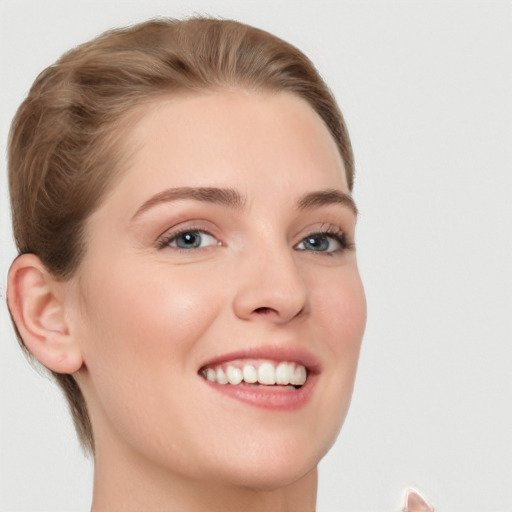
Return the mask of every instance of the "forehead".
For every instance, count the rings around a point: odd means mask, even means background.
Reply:
[[[138,120],[130,131],[125,144],[132,154],[128,174],[140,172],[141,167],[146,172],[172,174],[177,181],[183,179],[187,182],[175,184],[190,186],[195,178],[209,178],[215,181],[230,168],[234,171],[233,179],[255,173],[262,177],[270,164],[273,175],[287,171],[286,166],[294,166],[298,178],[301,170],[312,170],[315,175],[332,169],[341,187],[346,188],[345,169],[337,146],[325,124],[307,102],[290,93],[251,92],[237,89],[229,91],[213,91],[159,98],[140,110]]]
[[[140,106],[132,114],[123,143],[127,164],[100,206],[100,211],[109,205],[120,213],[125,201],[141,204],[151,196],[169,188],[184,187],[227,187],[237,189],[243,197],[252,198],[270,197],[281,202],[290,195],[299,196],[316,189],[330,188],[348,192],[345,168],[337,146],[325,124],[308,103],[295,95],[286,93],[251,92],[237,89],[186,94],[162,97]]]

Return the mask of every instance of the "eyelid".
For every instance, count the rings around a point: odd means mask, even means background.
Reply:
[[[175,250],[183,250],[190,251],[190,249],[184,249],[171,246],[170,243],[182,234],[192,232],[198,232],[209,236],[217,240],[217,245],[224,245],[221,239],[220,240],[218,235],[214,234],[213,230],[205,227],[206,222],[200,221],[188,221],[178,224],[177,226],[168,229],[158,236],[155,243],[157,249],[171,248]],[[195,250],[207,248],[205,247],[195,248]],[[215,247],[213,245],[206,247]]]
[[[204,231],[196,230],[187,230],[181,233],[178,233],[171,237],[168,243],[169,246],[173,248],[190,250],[193,249],[199,249],[213,246],[220,245],[220,242],[212,235],[203,230]],[[179,239],[184,237],[182,236],[187,234],[195,237],[199,235],[199,241],[200,245],[196,247],[195,246],[189,247],[179,247]],[[204,242],[210,242],[205,244]]]
[[[341,227],[333,224],[327,224],[323,223],[318,229],[312,228],[308,229],[307,233],[301,237],[301,239],[293,246],[296,250],[316,253],[322,255],[332,256],[343,253],[347,250],[355,248],[355,244]],[[334,239],[341,248],[330,251],[316,251],[305,249],[298,249],[298,246],[306,240],[315,236],[322,237],[328,237]]]

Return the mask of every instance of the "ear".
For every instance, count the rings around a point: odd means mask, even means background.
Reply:
[[[30,254],[24,254],[19,256],[13,263],[9,271],[8,279],[7,296],[8,305],[15,324],[29,352],[43,365],[54,372],[71,374],[75,372],[82,366],[83,360],[79,345],[73,338],[66,320],[66,305],[62,282],[57,281],[46,269],[37,256]]]

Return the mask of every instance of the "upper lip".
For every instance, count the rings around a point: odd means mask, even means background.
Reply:
[[[239,359],[265,359],[280,362],[284,361],[289,362],[294,362],[303,366],[307,369],[309,373],[320,373],[322,369],[321,364],[317,357],[310,352],[306,350],[295,347],[273,346],[267,346],[265,347],[251,347],[222,354],[214,357],[203,363],[199,370],[204,368],[218,365]]]

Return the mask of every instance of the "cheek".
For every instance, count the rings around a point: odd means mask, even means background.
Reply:
[[[171,275],[162,268],[160,272],[131,274],[118,268],[107,276],[96,275],[89,280],[85,294],[87,298],[83,311],[84,329],[81,339],[86,366],[97,395],[107,410],[113,411],[119,404],[135,410],[143,405],[149,407],[148,396],[155,396],[155,391],[163,388],[170,389],[177,385],[182,377],[196,372],[193,355],[199,340],[217,316],[218,292],[214,289],[205,289],[200,276],[182,272]],[[95,297],[102,297],[96,302]]]
[[[87,300],[84,315],[92,327],[97,330],[97,343],[100,338],[108,340],[102,342],[102,350],[111,348],[127,355],[132,351],[144,353],[150,349],[163,352],[185,349],[198,337],[216,315],[215,304],[216,289],[212,285],[206,289],[200,275],[188,272],[162,272],[130,274],[117,270],[115,274],[111,273],[104,279],[97,275],[90,283],[86,292]],[[94,297],[100,297],[100,301],[95,301]]]
[[[346,378],[345,385],[351,395],[357,368],[361,344],[366,324],[367,311],[365,294],[361,280],[358,273],[354,273],[347,279],[337,295],[337,312],[333,314],[331,346],[339,365],[339,372]]]
[[[344,358],[348,355],[356,356],[356,364],[359,350],[366,324],[366,318],[367,310],[364,289],[357,268],[341,268],[338,275],[334,277],[328,276],[318,284],[314,307],[318,311],[327,334],[327,339],[329,346],[337,360]]]
[[[326,380],[326,394],[330,403],[331,425],[337,426],[336,435],[347,413],[351,398],[355,379],[362,339],[366,323],[366,301],[363,286],[357,269],[341,269],[338,279],[330,279],[329,282],[320,283],[319,290],[323,290],[317,297],[316,308],[320,315],[319,321],[322,325],[322,332],[325,339],[330,361],[328,368],[330,374]]]
[[[130,275],[119,267],[107,276],[96,275],[88,281],[86,293],[87,300],[83,309],[84,327],[82,339],[87,371],[84,376],[84,388],[95,430],[108,442],[121,439],[157,460],[169,465],[174,456],[178,460],[196,439],[202,440],[201,420],[190,408],[190,395],[196,392],[198,355],[204,336],[219,315],[219,288],[216,283],[208,283],[207,288],[201,274],[179,269],[171,274],[171,269],[158,267],[158,271]],[[95,301],[94,297],[101,297],[101,302]]]

